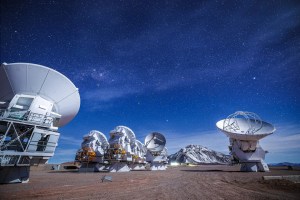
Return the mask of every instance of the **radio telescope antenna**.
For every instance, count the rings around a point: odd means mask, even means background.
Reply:
[[[80,98],[78,90],[70,80],[62,74],[50,68],[40,65],[28,63],[10,63],[12,64],[3,63],[0,68],[0,158],[1,162],[0,171],[0,183],[28,182],[29,178],[29,171],[30,165],[46,163],[49,158],[53,156],[57,143],[60,134],[57,132],[58,128],[68,123],[75,117],[79,110],[80,104]]]
[[[226,119],[221,120],[216,123],[217,128],[230,138],[230,144],[229,148],[232,156],[232,164],[241,163],[241,171],[269,171],[268,167],[264,160],[265,156],[265,152],[259,144],[259,140],[271,134],[276,130],[273,125],[266,122],[262,121],[258,115],[254,113],[241,111],[238,111],[228,116]]]
[[[162,134],[157,132],[153,132],[153,133],[148,134],[145,139],[145,147],[149,150],[153,152],[161,152],[163,149],[166,143],[166,139],[165,138]]]
[[[91,131],[87,134],[83,136],[84,141],[95,141],[95,145],[94,145],[95,147],[98,146],[102,148],[104,150],[106,150],[108,148],[109,144],[107,139],[105,135],[101,132],[96,130],[93,130]]]
[[[150,169],[153,170],[165,170],[168,162],[167,155],[167,149],[165,149],[166,141],[166,140],[163,134],[157,132],[153,132],[153,133],[148,134],[145,139],[145,146],[148,150],[146,156],[146,161],[150,163]]]
[[[139,140],[135,140],[135,144],[131,145],[133,155],[132,159],[132,163],[130,163],[130,169],[133,170],[145,170],[146,164],[147,163],[146,160],[145,156],[147,152],[147,150],[143,143],[142,144]]]
[[[83,171],[84,172],[89,171],[93,171],[97,172],[102,171],[106,169],[106,165],[104,161],[104,156],[106,152],[109,145],[108,141],[105,135],[101,132],[96,130],[92,130],[87,134],[83,136],[83,141],[81,144],[81,149],[78,150],[75,157],[75,162],[79,162],[81,165],[79,171]]]
[[[128,165],[133,159],[133,157],[134,153],[132,148],[131,147],[135,145],[136,138],[134,133],[129,127],[123,126],[117,126],[115,129],[110,132],[109,147],[107,153],[107,161],[111,163],[111,165],[109,169],[110,172],[125,172],[130,171],[130,167]]]

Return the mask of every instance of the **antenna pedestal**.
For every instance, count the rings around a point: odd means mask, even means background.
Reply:
[[[127,162],[114,162],[116,163],[111,163],[113,164],[109,167],[109,171],[112,172],[129,172],[130,170],[129,166],[128,166]]]
[[[241,163],[241,167],[240,171],[247,172],[269,172],[269,168],[267,164],[266,164],[264,160],[260,160],[260,161],[253,162]]]
[[[166,170],[168,162],[167,156],[161,155],[155,155],[153,152],[147,151],[146,157],[146,161],[149,162],[150,165],[149,170]]]
[[[265,156],[265,152],[260,146],[257,140],[255,143],[255,147],[250,145],[254,143],[251,141],[242,141],[231,139],[230,138],[231,148],[232,162],[235,163],[235,160],[236,161],[241,164],[241,171],[248,172],[259,172],[257,171],[264,172],[268,172],[269,170],[268,166],[267,165],[264,160]]]
[[[27,182],[29,175],[29,169],[31,165],[45,164],[49,158],[53,156],[57,143],[60,134],[56,132],[48,130],[43,129],[33,124],[24,123],[20,122],[16,122],[8,120],[0,120],[0,183],[4,183]]]
[[[133,170],[145,170],[146,168],[146,163],[133,163],[129,165],[130,169]]]
[[[256,163],[242,163],[241,166],[240,171],[245,172],[257,172],[257,167]]]
[[[31,166],[10,166],[8,167],[0,167],[0,183],[26,183],[29,181],[30,167]]]
[[[107,171],[107,166],[105,164],[99,163],[81,163],[81,165],[78,171],[81,172],[98,172]]]
[[[241,171],[252,172],[262,171],[263,172],[267,172],[270,170],[264,160],[266,152],[263,150],[259,144],[259,140],[271,134],[276,130],[273,125],[270,124],[261,120],[259,116],[254,113],[241,111],[238,111],[228,116],[226,119],[221,120],[216,123],[217,128],[221,130],[223,133],[229,137],[230,144],[229,149],[232,156],[232,164],[241,164]]]
[[[166,164],[157,162],[154,162],[150,163],[150,165],[149,170],[153,171],[162,170],[166,170],[167,168]]]

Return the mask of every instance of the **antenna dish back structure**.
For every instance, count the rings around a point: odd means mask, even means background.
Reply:
[[[165,170],[167,166],[168,160],[167,156],[166,139],[161,133],[155,132],[148,135],[145,140],[147,147],[143,143],[136,139],[134,132],[129,127],[123,126],[116,126],[110,133],[110,137],[108,143],[104,134],[98,131],[92,131],[83,137],[83,141],[81,145],[81,149],[78,150],[75,157],[75,161],[81,164],[79,171],[85,172],[86,171],[92,171],[127,172],[131,170]]]
[[[75,161],[75,162],[79,162],[81,165],[79,171],[96,171],[96,172],[105,170],[106,169],[106,165],[104,161],[104,156],[108,148],[109,144],[107,139],[105,135],[101,132],[96,130],[92,130],[87,134],[83,136],[83,141],[81,144],[81,149],[78,150],[76,154]]]
[[[89,140],[90,138],[94,138],[98,141],[97,144],[99,147],[100,145],[102,149],[106,149],[109,145],[108,141],[105,135],[101,132],[96,130],[91,130],[89,134],[83,136],[84,141],[85,140]]]
[[[131,147],[133,145],[134,145],[136,140],[134,132],[129,128],[125,126],[117,126],[115,129],[110,132],[109,146],[107,154],[107,160],[112,163],[112,164],[109,169],[110,172],[125,172],[130,171],[130,168],[127,163],[132,162],[134,153]]]
[[[139,151],[142,155],[145,155],[147,151],[147,149],[144,144],[140,141],[138,140],[136,140],[136,146],[138,147]]]
[[[259,140],[271,134],[276,130],[273,125],[266,122],[262,121],[258,115],[254,113],[241,111],[238,111],[228,116],[226,119],[221,120],[216,123],[217,128],[230,138],[230,144],[229,148],[231,152],[233,164],[238,163],[242,164],[241,167],[241,171],[270,171],[267,165],[264,161],[265,155],[265,151],[261,148],[259,144]]]
[[[139,140],[135,140],[135,144],[131,145],[133,155],[132,159],[132,163],[130,165],[130,169],[133,170],[145,170],[146,168],[145,169],[146,164],[146,160],[145,156],[147,152],[147,150],[143,143],[142,144]]]
[[[111,134],[117,134],[119,135],[126,136],[131,144],[133,144],[135,142],[136,138],[134,133],[129,127],[123,126],[117,126],[112,132],[111,130]]]
[[[153,133],[148,134],[145,139],[145,147],[147,148],[146,161],[150,163],[150,169],[153,170],[165,170],[168,162],[167,155],[167,149],[164,149],[166,144],[166,140],[163,134],[157,132],[153,132]]]
[[[67,124],[75,117],[79,110],[80,104],[80,98],[78,90],[70,80],[60,73],[47,67],[40,65],[28,63],[10,63],[12,64],[3,63],[0,68],[0,169],[0,183],[27,182],[29,179],[29,169],[30,165],[46,163],[49,158],[53,156],[57,143],[60,134],[57,131],[59,127]]]

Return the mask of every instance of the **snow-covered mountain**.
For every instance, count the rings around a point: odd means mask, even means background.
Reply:
[[[270,166],[300,166],[300,163],[293,163],[287,162],[284,162],[280,163],[273,163],[267,164]]]
[[[189,145],[184,148],[183,148],[176,153],[169,156],[169,162],[187,163],[196,164],[229,164],[230,162],[230,156],[228,155],[223,154],[207,148],[200,145]]]

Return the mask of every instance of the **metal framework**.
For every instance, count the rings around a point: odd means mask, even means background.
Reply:
[[[262,148],[259,144],[259,140],[271,134],[276,130],[273,125],[266,122],[262,121],[258,115],[254,113],[241,111],[238,111],[228,116],[226,119],[218,121],[216,125],[223,133],[229,137],[229,141],[230,143],[229,148],[232,159],[231,164],[241,164],[241,171],[269,171],[268,167],[264,160],[266,152]]]
[[[254,113],[250,112],[238,111],[230,115],[224,120],[223,127],[224,130],[230,132],[238,132],[240,131],[246,134],[252,135],[259,131],[262,127],[263,125],[262,121],[258,115]],[[246,119],[247,125],[248,125],[248,129],[246,130],[242,130],[239,124],[237,119],[239,119],[242,118]]]
[[[0,68],[0,183],[8,183],[27,182],[29,179],[29,171],[31,165],[45,164],[49,158],[53,156],[60,135],[57,131],[59,127],[65,125],[73,119],[79,110],[80,100],[78,90],[72,82],[67,77],[52,69],[39,65],[28,63],[10,63],[12,64],[3,63]]]

